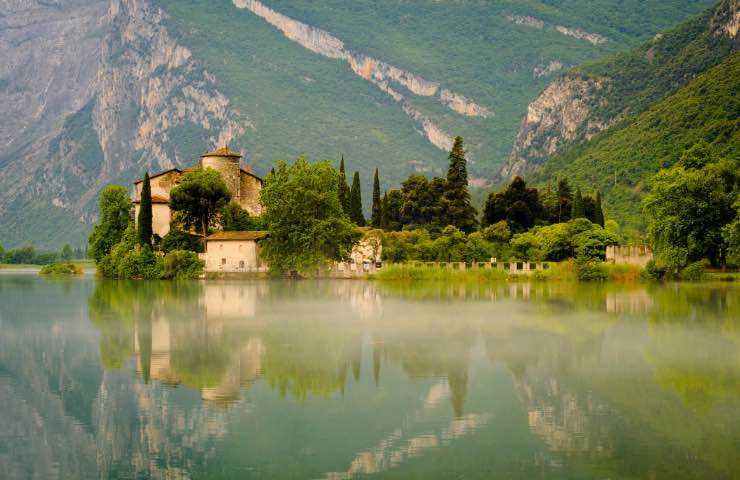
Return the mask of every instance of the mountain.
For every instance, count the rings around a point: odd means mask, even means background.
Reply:
[[[512,178],[531,170],[567,148],[589,140],[599,132],[639,114],[661,99],[674,92],[708,69],[721,62],[740,46],[738,31],[740,24],[740,0],[723,0],[709,10],[666,33],[662,33],[637,48],[576,67],[554,79],[528,108],[515,140],[509,160],[500,173],[501,178]]]
[[[190,165],[202,151],[226,143],[244,151],[257,172],[265,173],[279,157],[288,159],[304,153],[312,159],[345,157],[350,171],[359,169],[367,202],[373,168],[380,167],[382,186],[392,186],[414,171],[440,173],[446,168],[446,151],[454,134],[464,135],[469,152],[472,183],[484,184],[504,163],[527,105],[559,71],[635,45],[711,5],[711,0],[612,0],[506,1],[490,3],[473,0],[440,1],[362,0],[272,0],[11,0],[0,5],[0,101],[4,114],[0,119],[0,241],[6,248],[29,242],[54,248],[65,242],[81,246],[96,216],[96,196],[104,184],[115,182],[127,185],[145,171]]]
[[[678,161],[685,150],[700,142],[707,142],[711,157],[740,159],[740,52],[734,52],[723,62],[707,71],[673,94],[654,104],[646,111],[595,136],[584,145],[569,149],[551,159],[532,174],[531,179],[540,185],[549,179],[565,176],[574,184],[590,190],[600,190],[605,198],[605,209],[607,216],[630,228],[640,228],[643,224],[640,205],[642,195],[650,190],[650,178],[660,169],[670,167]]]
[[[675,164],[686,149],[701,141],[707,142],[715,157],[737,157],[740,152],[740,105],[737,95],[740,88],[739,52],[740,0],[725,0],[703,14],[633,50],[575,68],[553,81],[530,106],[514,145],[510,161],[502,170],[503,177],[526,173],[527,179],[537,184],[554,183],[557,178],[568,177],[573,183],[587,190],[601,190],[605,198],[605,210],[608,216],[631,228],[640,228],[643,222],[639,207],[642,196],[650,187],[650,178],[660,169]]]

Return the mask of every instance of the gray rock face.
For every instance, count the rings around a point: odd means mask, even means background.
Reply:
[[[125,0],[76,0],[53,3],[37,1],[5,3],[0,11],[0,45],[7,54],[0,57],[0,98],[6,113],[0,121],[0,222],[8,227],[3,241],[11,245],[28,241],[30,235],[25,231],[28,209],[42,205],[59,218],[76,219],[78,225],[63,225],[78,234],[60,233],[82,245],[84,233],[94,220],[96,195],[107,182],[127,183],[145,170],[157,170],[192,161],[171,146],[171,139],[182,128],[203,138],[203,148],[223,144],[252,126],[250,122],[231,107],[228,99],[216,89],[216,79],[199,65],[188,50],[177,43],[164,26],[164,12],[145,1]]]

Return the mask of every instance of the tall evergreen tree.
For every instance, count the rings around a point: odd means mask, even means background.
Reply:
[[[602,206],[602,200],[600,191],[597,191],[596,196],[595,223],[604,228],[605,222]]]
[[[151,245],[153,231],[152,222],[153,217],[152,210],[152,202],[150,180],[148,172],[146,172],[144,177],[140,201],[140,209],[137,220],[138,232],[138,241],[140,245]]]
[[[558,181],[557,200],[557,215],[552,215],[557,218],[557,223],[561,223],[571,217],[572,205],[573,197],[572,190],[566,177]]]
[[[344,159],[342,155],[339,170],[340,174],[339,177],[338,194],[340,202],[344,211],[348,215],[350,215],[350,189],[348,185],[345,170]]]
[[[355,171],[354,175],[349,197],[350,197],[349,203],[350,219],[359,226],[365,226],[365,220],[362,208],[362,201],[361,194],[359,173]]]
[[[449,155],[449,164],[442,205],[447,217],[447,225],[453,225],[467,233],[474,231],[478,225],[476,209],[472,206],[468,186],[467,164],[462,137],[457,136]]]
[[[378,170],[376,167],[373,184],[372,207],[371,217],[370,224],[373,228],[381,228],[382,220],[382,208],[380,191],[379,174]]]
[[[583,200],[580,188],[578,188],[574,197],[571,212],[571,219],[581,218],[585,216],[583,204]]]

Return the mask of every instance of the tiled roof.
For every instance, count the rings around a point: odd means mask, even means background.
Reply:
[[[150,176],[150,180],[157,177],[173,172],[182,173],[182,170],[181,170],[177,168],[170,168],[172,169],[165,170],[155,174],[151,175]],[[134,184],[137,184],[143,182],[143,178],[135,181]]]
[[[152,203],[155,204],[167,204],[169,203],[169,199],[165,197],[157,195],[152,195]],[[140,204],[140,200],[137,200],[132,203],[139,204]]]
[[[225,146],[213,151],[205,153],[200,157],[210,157],[214,156],[227,157],[235,157],[239,158],[243,156],[242,155],[229,149],[227,146]]]
[[[205,241],[214,241],[259,240],[269,236],[269,231],[221,231],[213,234],[207,237]]]

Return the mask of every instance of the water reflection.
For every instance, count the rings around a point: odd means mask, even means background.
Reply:
[[[736,453],[740,434],[740,291],[732,285],[621,287],[517,283],[496,286],[379,284],[363,282],[236,282],[208,283],[56,281],[10,276],[0,279],[0,397],[7,406],[0,416],[0,478],[87,477],[189,478],[254,476],[345,479],[392,472],[398,476],[449,477],[459,475],[487,478],[493,470],[505,478],[592,478],[595,470],[603,477],[732,478],[740,468]]]

